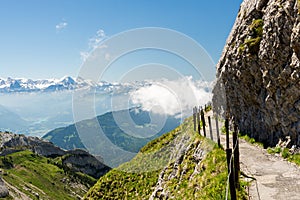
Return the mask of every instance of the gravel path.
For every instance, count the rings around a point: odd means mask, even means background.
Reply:
[[[255,199],[268,200],[300,200],[300,168],[295,165],[284,160],[282,157],[268,154],[265,149],[252,145],[248,143],[243,140],[240,140],[240,158],[241,170],[248,175],[255,177],[257,181],[253,181],[251,186],[249,190],[250,199],[257,200]]]
[[[252,181],[252,183],[249,189],[249,200],[300,200],[300,168],[294,164],[284,160],[281,156],[277,155],[272,155],[268,154],[266,150],[258,146],[253,145],[241,139],[239,140],[240,152],[240,163],[241,171],[247,175],[255,178],[256,180]],[[221,133],[221,143],[225,148],[225,135]],[[216,132],[215,123],[212,123],[213,129],[213,135],[216,136]],[[212,112],[210,112],[205,115],[208,116],[212,116]],[[220,122],[219,128],[221,128],[224,123]],[[209,133],[209,130],[208,125],[205,131]],[[215,142],[216,141],[216,137],[214,137]],[[207,136],[209,137],[208,133]]]

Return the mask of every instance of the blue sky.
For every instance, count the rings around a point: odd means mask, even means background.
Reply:
[[[98,35],[108,37],[129,29],[145,27],[160,27],[172,29],[183,33],[191,37],[204,47],[211,56],[215,63],[217,63],[222,51],[227,37],[231,29],[238,11],[241,0],[221,0],[215,1],[193,0],[78,0],[28,0],[24,1],[18,0],[0,0],[0,24],[1,28],[0,41],[0,77],[23,77],[36,79],[41,78],[59,78],[65,75],[76,76],[83,61],[80,54],[91,49],[91,39],[95,37],[100,29]]]

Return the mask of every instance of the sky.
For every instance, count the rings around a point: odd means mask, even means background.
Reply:
[[[66,75],[76,77],[86,57],[101,41],[119,33],[132,29],[146,27],[160,27],[174,30],[182,33],[190,37],[201,45],[211,57],[214,63],[217,63],[236,17],[242,0],[219,0],[215,1],[193,0],[90,0],[28,0],[24,1],[18,0],[0,0],[0,77],[4,78],[9,77],[20,78],[20,77],[36,79],[53,78],[60,78]],[[138,55],[119,64],[130,65],[130,60],[139,57],[140,59],[144,56]],[[112,82],[115,78],[111,75],[107,79]],[[117,67],[112,73],[116,72]]]

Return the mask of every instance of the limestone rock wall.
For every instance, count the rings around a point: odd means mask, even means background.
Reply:
[[[228,39],[221,58],[217,66],[217,83],[213,92],[214,93],[213,102],[216,110],[220,110],[221,107],[239,126],[241,132],[249,135],[262,142],[266,145],[276,145],[279,139],[290,135],[293,144],[300,145],[300,46],[300,12],[300,0],[244,0],[241,6],[235,23]]]

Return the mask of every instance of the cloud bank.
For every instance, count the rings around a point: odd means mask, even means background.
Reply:
[[[130,97],[133,104],[140,105],[143,110],[149,111],[160,114],[175,115],[179,117],[185,117],[191,115],[193,106],[201,106],[211,101],[212,96],[211,91],[212,87],[212,83],[201,81],[193,81],[191,77],[185,77],[180,79],[172,81],[166,80],[154,82],[149,86],[143,87],[136,90],[130,93]]]

